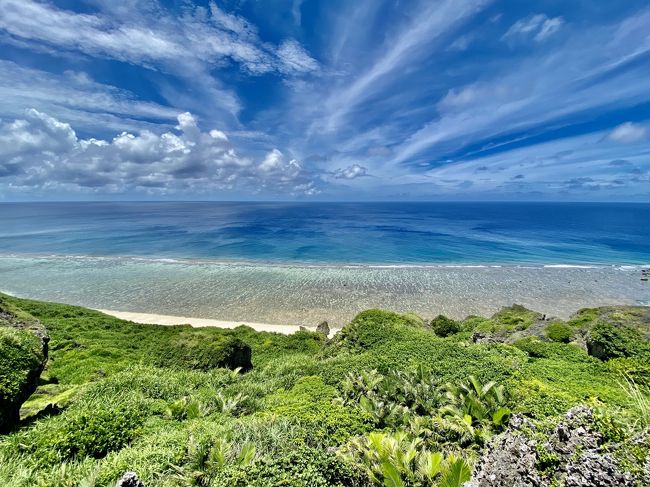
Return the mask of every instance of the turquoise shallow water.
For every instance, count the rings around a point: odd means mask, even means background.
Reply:
[[[86,257],[6,257],[0,257],[0,289],[22,296],[58,301],[104,309],[259,322],[313,325],[324,319],[336,324],[343,324],[361,310],[376,307],[415,312],[427,318],[441,313],[458,318],[471,314],[491,314],[502,306],[519,303],[548,314],[565,317],[581,307],[611,304],[650,304],[650,286],[640,280],[640,267],[634,266],[543,267],[537,266],[349,266],[246,264],[138,259],[115,257],[102,258]]]
[[[549,314],[565,316],[581,307],[608,304],[650,304],[650,288],[640,280],[640,269],[650,261],[650,205],[453,203],[390,204],[178,203],[62,203],[58,204],[0,204],[0,289],[17,295],[116,310],[287,324],[315,324],[323,318],[340,325],[362,309],[381,307],[431,316],[441,312],[458,318],[470,313],[491,314],[502,306],[517,302]]]

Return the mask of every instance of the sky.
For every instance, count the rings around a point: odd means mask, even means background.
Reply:
[[[0,0],[0,201],[55,200],[481,200],[650,201],[650,5],[647,1],[561,0],[218,0],[214,1],[98,0]]]

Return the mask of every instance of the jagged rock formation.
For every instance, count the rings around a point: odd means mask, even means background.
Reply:
[[[474,468],[472,479],[466,486],[471,487],[547,487],[553,485],[564,485],[568,487],[588,487],[635,486],[648,479],[639,479],[622,470],[612,450],[602,448],[603,442],[602,435],[595,430],[593,412],[590,408],[579,406],[570,410],[562,421],[549,432],[538,431],[532,423],[520,416],[513,417],[507,431],[493,438],[488,444]]]
[[[20,407],[37,388],[40,375],[47,361],[49,337],[40,322],[25,314],[17,315],[0,300],[0,432],[5,432],[13,428],[20,421]]]
[[[136,473],[132,472],[125,472],[123,476],[116,482],[116,487],[145,487],[144,483],[139,479]]]

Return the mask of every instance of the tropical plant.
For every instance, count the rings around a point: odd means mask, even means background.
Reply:
[[[441,408],[442,415],[450,415],[462,418],[469,424],[496,429],[500,429],[507,424],[511,411],[505,406],[506,402],[505,390],[503,385],[497,385],[494,381],[483,384],[474,376],[470,376],[466,382],[459,385],[449,383],[445,384],[447,404]]]
[[[422,439],[410,435],[404,431],[398,431],[393,434],[378,432],[374,432],[364,437],[358,437],[352,440],[341,450],[340,454],[346,462],[353,464],[363,469],[374,484],[395,487],[409,486],[418,487],[432,486],[437,484],[449,487],[459,487],[470,479],[471,469],[464,459],[451,455],[445,457],[441,452],[433,452],[426,448]]]

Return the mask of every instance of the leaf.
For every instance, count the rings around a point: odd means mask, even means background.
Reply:
[[[400,473],[394,465],[388,462],[383,462],[381,465],[381,471],[384,478],[384,486],[389,487],[405,487],[405,484],[401,477]]]
[[[498,426],[500,426],[507,422],[510,416],[511,412],[508,408],[502,407],[493,413],[493,423]]]
[[[248,442],[243,445],[237,460],[239,465],[243,466],[247,466],[252,464],[255,455],[256,449],[255,444],[251,442]]]
[[[471,478],[471,470],[469,464],[461,458],[459,458],[454,462],[444,474],[438,487],[460,487]]]

